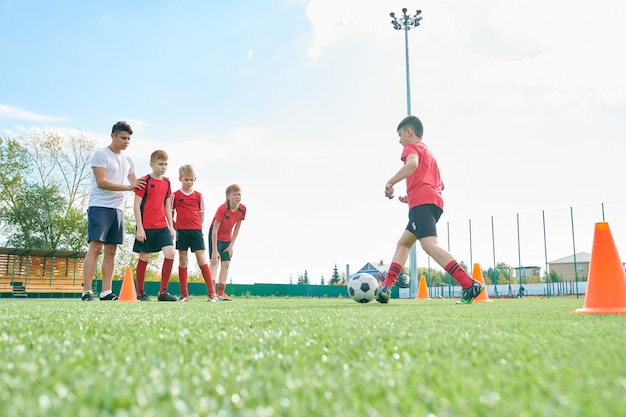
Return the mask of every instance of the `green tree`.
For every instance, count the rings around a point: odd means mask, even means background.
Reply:
[[[309,283],[308,271],[306,270],[305,270],[303,275],[299,275],[298,280],[298,285],[308,285]]]
[[[549,281],[552,282],[559,282],[563,281],[563,278],[556,273],[556,271],[550,271],[549,274]]]
[[[329,282],[329,285],[340,285],[341,283],[341,279],[340,275],[338,271],[337,265],[335,264],[331,278]]]
[[[66,138],[53,134],[43,132],[15,139],[0,138],[0,193],[2,197],[1,230],[8,236],[7,245],[23,248],[79,251],[85,249],[86,215],[86,206],[91,174],[90,159],[96,147],[94,141],[82,135],[71,135]]]
[[[410,273],[407,268],[403,268],[403,269],[400,273],[395,282],[394,285],[400,288],[408,288],[409,286],[409,279]]]
[[[0,200],[0,207],[3,209],[15,207],[17,197],[21,192],[25,185],[24,175],[28,172],[29,164],[29,156],[27,150],[15,139],[0,137],[0,193],[2,197]]]
[[[65,231],[63,224],[59,223],[59,214],[65,211],[67,202],[54,187],[43,187],[37,184],[29,184],[15,197],[14,206],[2,212],[2,219],[10,226],[3,229],[7,235],[7,245],[19,248],[25,248],[53,250],[58,247],[62,236]]]

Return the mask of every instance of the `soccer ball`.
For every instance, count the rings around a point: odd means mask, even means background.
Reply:
[[[351,276],[348,282],[347,289],[349,296],[355,301],[359,303],[367,303],[373,300],[379,287],[378,282],[372,275],[365,273],[358,273],[352,276]]]

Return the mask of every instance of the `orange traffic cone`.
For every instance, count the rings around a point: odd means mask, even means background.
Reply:
[[[127,268],[126,270],[119,297],[118,296],[118,301],[127,301],[129,302],[134,301],[138,301],[135,287],[131,268]]]
[[[475,263],[473,269],[472,278],[478,281],[485,286],[485,282],[481,270],[479,263]],[[493,302],[489,298],[487,289],[483,290],[473,301],[474,302]]]
[[[576,310],[572,313],[595,314],[626,314],[626,273],[618,253],[607,222],[596,223],[588,276],[584,307]]]
[[[417,297],[417,299],[430,299],[427,285],[426,280],[424,275],[421,275]]]

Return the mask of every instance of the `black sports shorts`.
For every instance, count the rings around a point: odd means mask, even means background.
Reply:
[[[423,205],[419,205],[414,207],[409,210],[409,220],[406,229],[415,235],[417,239],[433,236],[437,236],[436,224],[443,213],[442,209],[433,204],[427,204]]]

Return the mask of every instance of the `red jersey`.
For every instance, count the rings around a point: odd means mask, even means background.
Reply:
[[[418,167],[411,175],[406,178],[406,186],[409,208],[426,204],[433,204],[442,209],[444,207],[441,189],[441,178],[437,163],[432,154],[424,143],[420,142],[416,142],[407,145],[403,148],[401,160],[406,163],[407,156],[411,154],[416,154],[419,159]]]
[[[232,233],[234,228],[238,221],[245,219],[246,211],[246,207],[242,204],[234,211],[228,208],[228,203],[225,203],[218,207],[211,225],[212,227],[216,219],[220,224],[217,235],[217,240],[225,242],[230,242],[232,239]]]
[[[165,213],[165,204],[169,204],[169,200],[171,196],[171,191],[170,182],[168,178],[163,177],[159,179],[152,178],[149,174],[141,178],[146,182],[146,186],[142,189],[135,188],[133,193],[142,198],[141,209],[142,224],[145,229],[160,229],[168,227],[167,219]]]
[[[175,210],[176,216],[175,226],[177,230],[202,230],[202,223],[200,217],[200,213],[204,212],[205,210],[202,194],[194,190],[190,194],[186,194],[183,190],[178,190],[172,194],[172,209]]]

